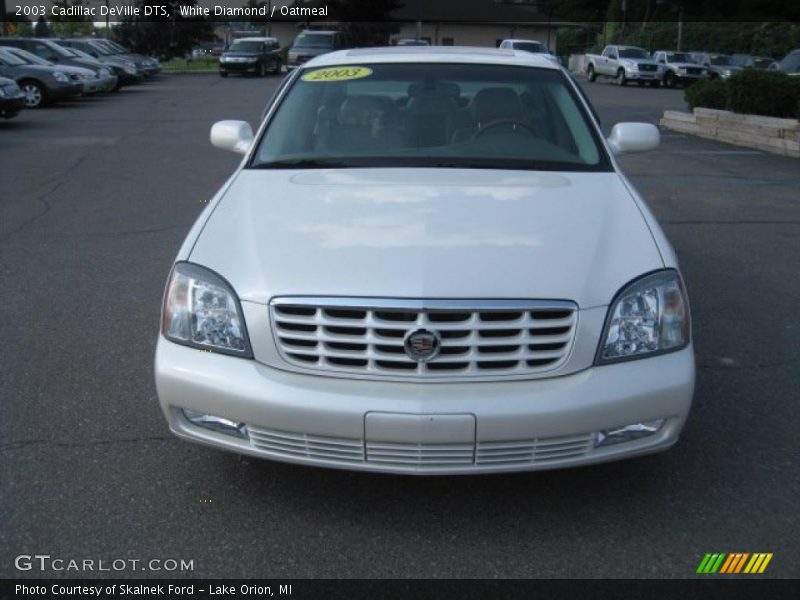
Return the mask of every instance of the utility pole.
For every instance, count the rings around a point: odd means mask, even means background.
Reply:
[[[683,25],[683,7],[679,5],[678,10],[678,29],[677,46],[677,50],[680,51],[682,50]]]

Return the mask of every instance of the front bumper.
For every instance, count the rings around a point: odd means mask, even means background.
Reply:
[[[464,474],[523,471],[577,466],[620,459],[667,449],[676,442],[691,406],[695,375],[693,347],[665,355],[592,368],[570,375],[539,380],[459,383],[403,383],[340,379],[291,373],[249,360],[189,348],[158,338],[154,373],[160,404],[172,431],[181,438],[248,455],[301,464],[355,470],[417,474]],[[595,447],[599,431],[656,419],[666,419],[662,427],[653,435],[609,446]],[[222,417],[247,425],[248,440],[193,425],[181,409]]]
[[[703,79],[705,79],[708,77],[704,74],[693,74],[676,72],[674,75],[678,81],[683,82],[692,82]]]
[[[254,73],[257,71],[259,63],[258,62],[234,63],[227,62],[225,63],[220,63],[219,68],[220,72],[235,73]]]
[[[93,79],[91,80],[82,80],[83,90],[84,94],[90,94],[97,93],[103,91],[102,80],[98,79]]]
[[[660,74],[656,71],[651,72],[647,71],[629,71],[625,70],[626,78],[631,80],[652,81],[660,80]]]
[[[63,83],[59,82],[47,88],[47,93],[50,101],[56,101],[80,97],[84,92],[84,85],[80,82],[75,82]]]
[[[15,116],[26,107],[26,98],[24,93],[20,94],[12,97],[6,96],[0,96],[0,117],[8,119]]]

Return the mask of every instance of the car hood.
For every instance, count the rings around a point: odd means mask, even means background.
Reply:
[[[290,53],[303,56],[317,56],[328,53],[333,51],[332,47],[319,48],[305,47],[292,47],[289,51]]]
[[[91,59],[81,58],[77,58],[73,64],[77,67],[87,69],[95,71],[99,69],[104,67],[103,63],[97,60]]]
[[[246,58],[251,57],[255,57],[259,56],[259,53],[251,52],[237,51],[239,52],[225,52],[221,55],[226,58],[231,57],[241,57]]]
[[[529,298],[574,300],[583,308],[608,304],[622,285],[639,275],[665,266],[650,231],[631,195],[616,173],[584,173],[443,169],[247,170],[240,171],[206,224],[187,259],[216,271],[228,280],[243,300],[264,303],[278,295],[307,295],[432,298]]]
[[[655,61],[648,59],[639,59],[623,58],[617,60],[621,64],[646,64],[659,65]]]
[[[51,66],[31,64],[25,64],[23,65],[15,65],[11,66],[16,70],[17,75],[24,72],[33,75],[48,75],[52,76],[56,71],[64,71],[68,70],[56,65]]]

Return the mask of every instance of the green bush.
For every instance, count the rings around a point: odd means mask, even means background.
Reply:
[[[685,93],[685,99],[691,111],[697,107],[717,109],[726,109],[728,105],[728,87],[727,82],[719,79],[714,80],[701,80],[686,88]]]
[[[800,102],[800,78],[789,76],[781,72],[773,71],[761,71],[754,69],[746,69],[733,77],[727,82],[728,90],[728,108],[738,113],[790,118],[798,117],[798,102]]]
[[[697,107],[730,110],[737,113],[788,118],[800,118],[800,77],[791,77],[781,72],[746,69],[727,80],[704,80],[696,82],[685,90],[685,99],[691,111]]]

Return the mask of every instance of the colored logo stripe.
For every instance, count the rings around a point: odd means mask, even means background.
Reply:
[[[764,572],[767,566],[773,557],[773,553],[732,553],[728,554],[724,553],[708,553],[704,557],[697,569],[697,574],[737,574],[741,573],[750,574],[759,574]]]

